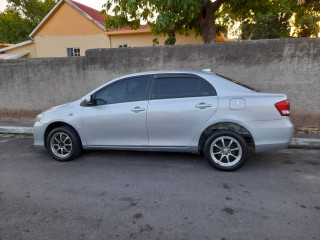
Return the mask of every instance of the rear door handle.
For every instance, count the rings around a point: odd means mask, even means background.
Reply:
[[[145,109],[138,106],[136,108],[135,106],[132,110],[131,108],[131,112],[138,113],[142,111],[145,111]]]
[[[212,107],[212,105],[204,102],[200,102],[199,104],[195,105],[196,108],[203,109],[207,108]]]

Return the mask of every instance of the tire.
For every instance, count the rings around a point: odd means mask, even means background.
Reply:
[[[247,158],[248,147],[246,142],[244,138],[239,134],[233,131],[229,130],[217,130],[210,135],[207,139],[204,146],[204,153],[207,160],[214,168],[220,171],[233,171],[239,169],[245,162]]]
[[[46,141],[48,149],[52,157],[58,161],[63,162],[69,161],[76,158],[81,152],[82,150],[81,142],[78,135],[75,130],[70,127],[66,126],[64,126],[53,129],[48,136]]]

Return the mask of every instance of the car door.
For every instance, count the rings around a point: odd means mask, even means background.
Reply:
[[[150,75],[138,76],[120,80],[108,85],[94,93],[96,104],[85,106],[82,113],[82,120],[83,132],[88,146],[112,146],[127,147],[133,146],[135,147],[148,146],[148,138],[146,126],[146,113],[151,82],[150,81]]]
[[[153,81],[152,91],[147,114],[147,124],[149,139],[149,147],[188,147],[199,130],[202,125],[209,119],[216,110],[218,105],[218,101],[214,87],[205,80],[195,75],[187,74],[178,74],[174,75],[166,74],[160,74],[155,77]]]

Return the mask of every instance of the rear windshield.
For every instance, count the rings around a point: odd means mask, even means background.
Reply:
[[[240,82],[235,80],[219,74],[214,73],[216,74],[216,75],[224,78],[234,83],[246,88],[251,90],[254,91],[259,92],[260,90],[255,89],[252,87]]]

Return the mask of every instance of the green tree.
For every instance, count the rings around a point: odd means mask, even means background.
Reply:
[[[47,14],[55,5],[58,1],[59,0],[8,0],[9,8],[16,12],[20,13],[25,18],[31,21],[32,23],[37,24],[44,18]]]
[[[8,5],[4,12],[0,13],[0,42],[17,43],[29,39],[28,35],[32,32],[32,31],[46,15],[53,7],[57,2],[57,0],[43,0],[45,1],[37,0],[8,0]]]
[[[152,31],[156,36],[163,35],[167,37],[165,44],[174,44],[176,41],[176,33],[188,36],[191,29],[195,29],[196,35],[202,35],[205,43],[209,43],[215,41],[217,28],[215,23],[216,15],[220,7],[226,0],[217,0],[213,2],[209,0],[133,0],[108,0],[104,7],[104,12],[111,10],[114,16],[107,16],[106,21],[106,29],[119,28],[128,26],[134,29],[140,28],[141,20],[145,22],[151,27]],[[157,43],[157,39],[155,39],[153,43]]]
[[[225,22],[234,23],[237,21],[241,23],[240,27],[241,31],[241,39],[255,39],[274,38],[293,37],[291,36],[300,37],[304,37],[317,36],[319,32],[320,10],[320,1],[316,0],[270,0],[266,1],[250,0],[239,0],[236,6],[232,1],[224,4],[222,11],[225,17]],[[294,34],[292,36],[292,26],[294,30]]]
[[[294,24],[295,28],[294,32],[294,36],[301,37],[311,37],[309,36],[317,37],[320,31],[320,1],[318,0],[299,0],[300,4],[299,4],[295,6],[294,17]]]
[[[189,35],[191,29],[195,29],[196,35],[202,35],[204,42],[209,43],[214,42],[216,37],[216,33],[222,31],[226,31],[226,26],[236,22],[240,22],[241,38],[246,39],[279,38],[292,36],[291,28],[292,24],[295,27],[294,36],[301,37],[317,36],[319,32],[320,0],[316,0],[217,0],[216,1],[204,0],[108,0],[104,6],[104,12],[111,11],[114,16],[107,16],[106,23],[106,29],[119,28],[128,26],[135,30],[140,26],[141,20],[147,23],[151,28],[153,34],[157,36],[161,35],[168,36],[164,44],[174,44],[176,40],[176,34]],[[158,43],[156,38],[153,43]]]
[[[1,13],[0,14],[0,42],[11,43],[17,43],[23,41],[25,41],[28,37],[28,35],[33,26],[32,25],[27,19],[21,18],[20,14],[11,10],[6,10],[5,12]]]
[[[290,14],[281,14],[273,12],[265,14],[258,13],[254,15],[251,19],[247,19],[242,22],[241,27],[241,39],[266,39],[281,38],[290,37],[290,24],[288,20],[290,19]]]

